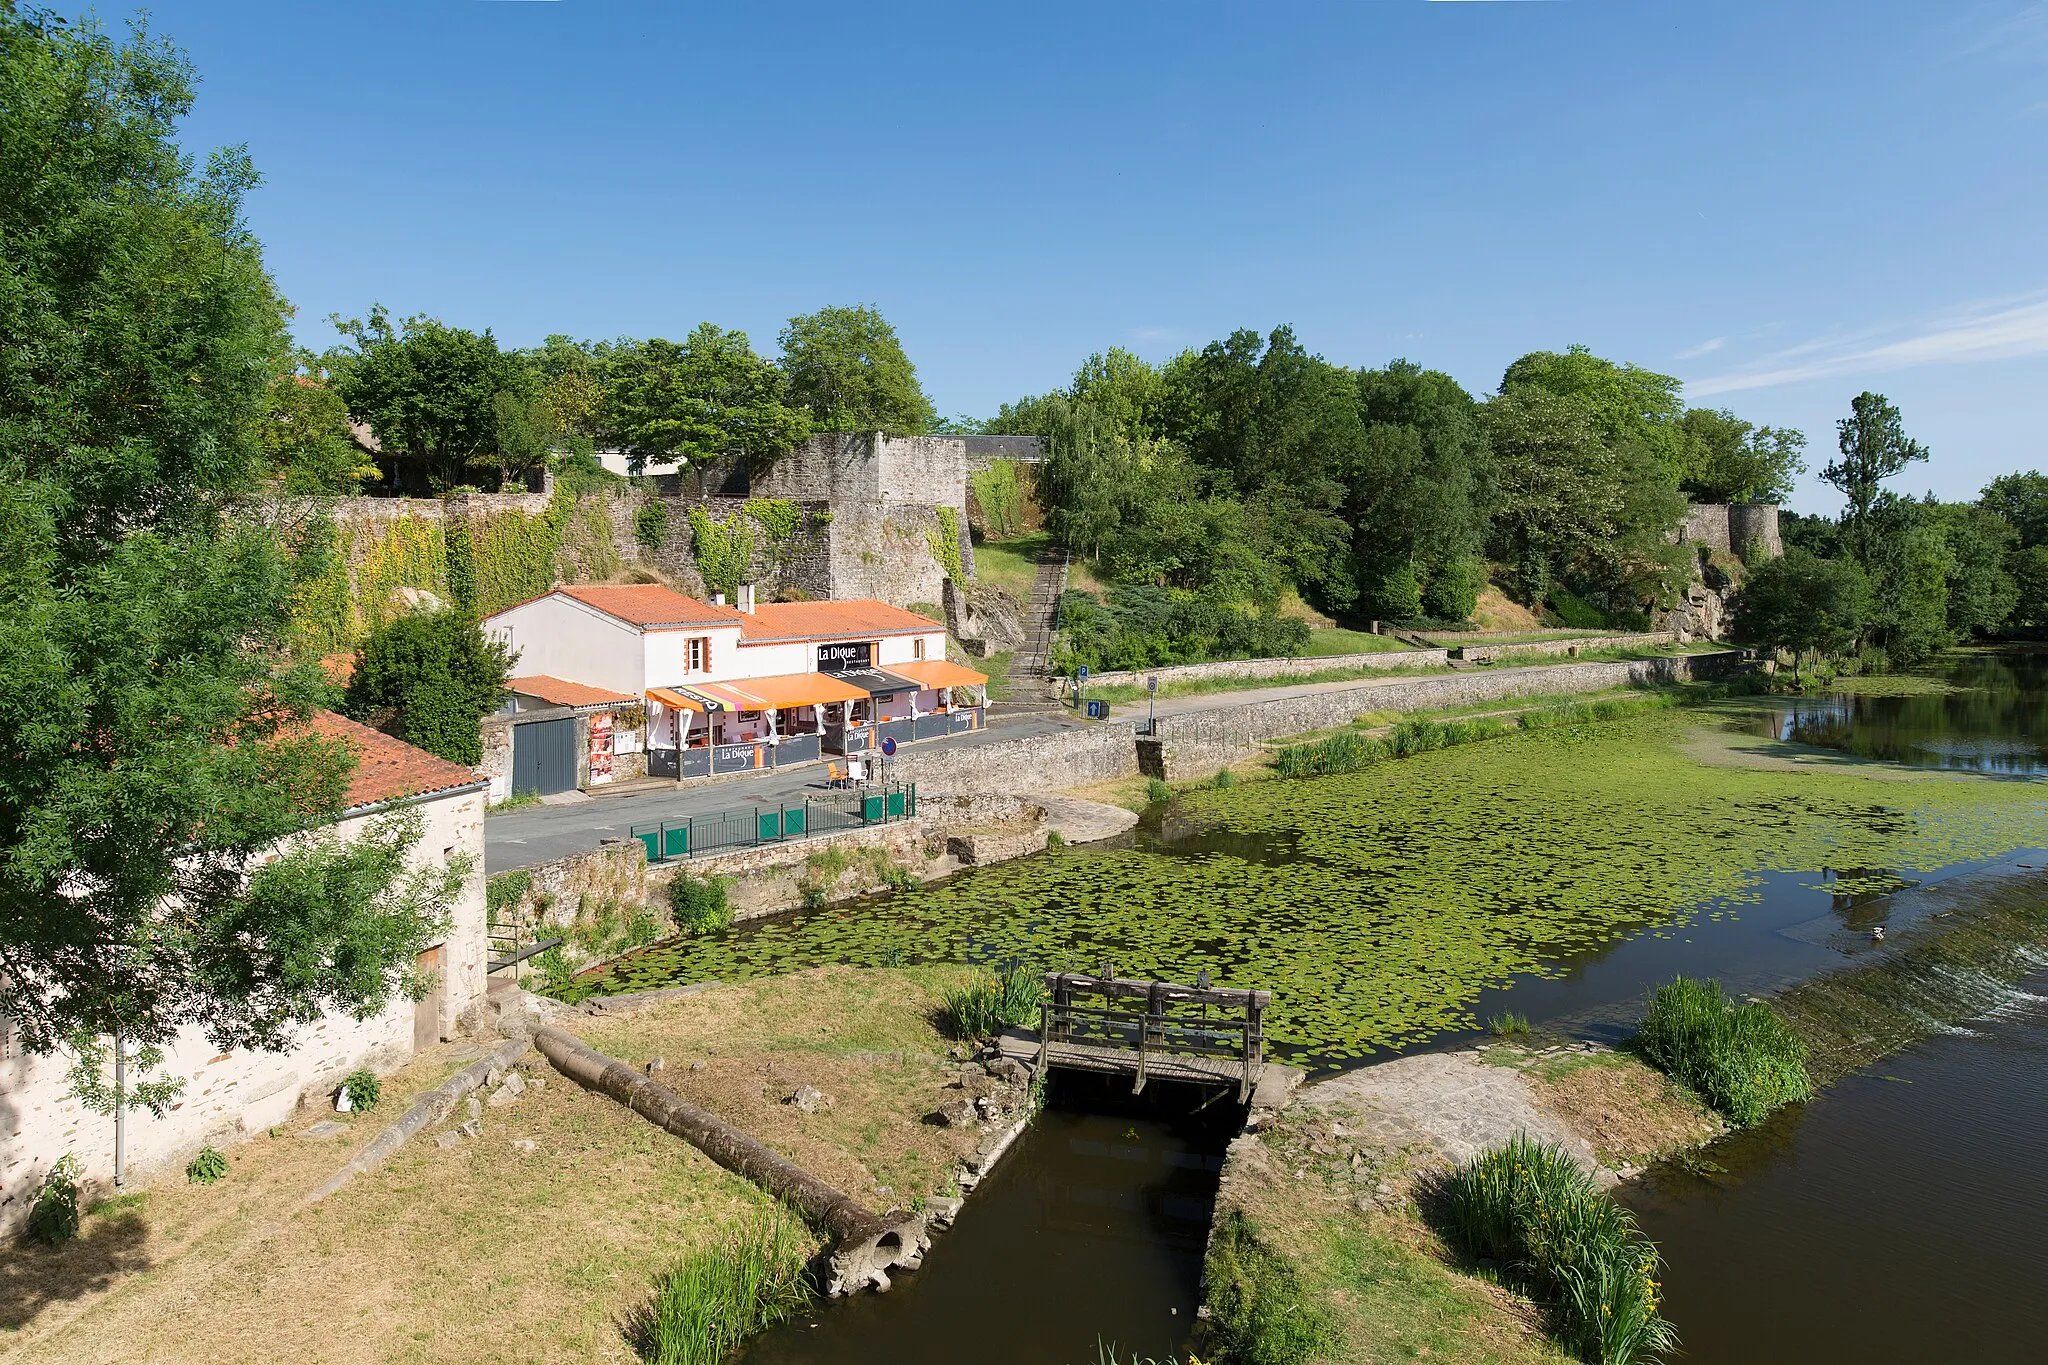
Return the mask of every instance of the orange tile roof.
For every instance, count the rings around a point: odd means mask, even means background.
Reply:
[[[942,631],[943,625],[875,599],[852,599],[758,604],[752,614],[739,614],[743,643],[762,643],[800,639],[843,639]]]
[[[509,690],[559,705],[574,707],[629,703],[635,700],[632,696],[546,675],[529,675],[509,679],[507,683]]]
[[[616,618],[643,628],[683,626],[730,625],[739,623],[741,614],[730,608],[710,605],[658,584],[635,584],[631,585],[565,585],[554,590]]]
[[[320,738],[344,742],[355,751],[358,761],[350,775],[346,796],[347,805],[352,808],[436,793],[481,782],[474,770],[443,759],[393,737],[332,712],[314,712],[307,727]]]

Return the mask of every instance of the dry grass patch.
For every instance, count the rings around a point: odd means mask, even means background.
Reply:
[[[1564,1123],[1591,1144],[1602,1163],[1612,1168],[1642,1166],[1661,1157],[1707,1143],[1725,1131],[1725,1124],[1698,1099],[1653,1068],[1626,1054],[1608,1052],[1531,1065],[1526,1072],[1537,1107]]]
[[[924,1121],[958,1082],[960,1066],[934,1020],[943,988],[966,980],[965,968],[862,969],[836,966],[726,986],[620,1018],[579,1020],[575,1030],[598,1049],[638,1065],[660,1056],[662,1084],[740,1128],[855,1198],[881,1210],[945,1188],[979,1136],[973,1129],[944,1129]],[[785,1100],[804,1084],[821,1092],[831,1104],[808,1114]]]
[[[484,1137],[444,1149],[426,1132],[382,1167],[305,1213],[291,1210],[422,1091],[467,1058],[440,1047],[385,1081],[383,1103],[339,1138],[313,1142],[295,1134],[327,1113],[303,1111],[279,1135],[229,1148],[230,1174],[214,1187],[187,1186],[173,1170],[146,1192],[88,1215],[80,1238],[58,1250],[16,1244],[0,1260],[0,1358],[30,1362],[142,1362],[631,1361],[621,1325],[649,1298],[654,1277],[770,1202],[759,1190],[608,1098],[582,1091],[530,1053],[524,1070],[545,1083],[505,1109],[484,1109]],[[959,1074],[929,1014],[959,971],[826,969],[711,991],[633,1016],[570,1020],[596,1046],[633,1062],[663,1055],[665,1081],[878,1209],[939,1187],[978,1134],[921,1123]],[[835,1106],[809,1116],[779,1101],[804,1082],[831,1096]]]

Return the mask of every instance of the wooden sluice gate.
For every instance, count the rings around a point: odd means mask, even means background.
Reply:
[[[1036,1046],[1036,1066],[1132,1077],[1132,1094],[1142,1093],[1150,1079],[1235,1088],[1239,1104],[1251,1102],[1267,1069],[1262,1015],[1273,999],[1270,991],[1213,987],[1202,972],[1194,985],[1119,978],[1107,963],[1100,974],[1047,972]]]

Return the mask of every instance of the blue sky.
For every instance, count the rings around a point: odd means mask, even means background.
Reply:
[[[1687,379],[1688,398],[1808,432],[1815,469],[1834,451],[1833,422],[1864,387],[1888,393],[1935,457],[1908,485],[1968,497],[1993,473],[2040,465],[2048,419],[2048,4],[2037,0],[1357,0],[1344,4],[737,5],[454,0],[322,5],[158,0],[153,24],[189,49],[204,79],[187,134],[194,147],[245,141],[266,178],[250,214],[308,345],[335,340],[324,319],[380,302],[532,344],[548,333],[679,337],[704,318],[746,330],[765,354],[785,317],[829,303],[875,302],[896,325],[941,411],[976,415],[1061,382],[1088,352],[1122,344],[1156,360],[1239,327],[1290,322],[1309,348],[1350,366],[1408,356],[1486,393],[1519,353],[1575,343]],[[1837,500],[1809,474],[1793,505],[1831,511]]]

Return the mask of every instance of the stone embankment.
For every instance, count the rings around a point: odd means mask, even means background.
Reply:
[[[1223,660],[1142,670],[1117,671],[1092,674],[1087,689],[1145,685],[1147,678],[1157,677],[1163,689],[1177,683],[1223,679],[1281,680],[1352,670],[1388,670],[1445,667],[1449,661],[1446,648],[1397,650],[1329,656]],[[1068,700],[1072,699],[1072,679],[1054,677],[1042,680],[1046,698]]]

